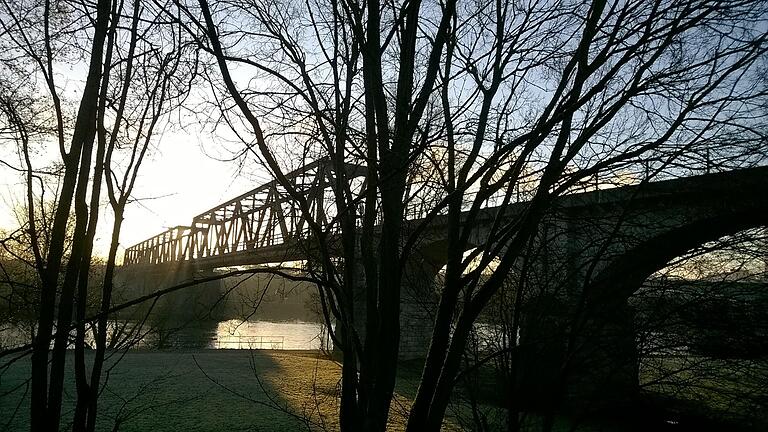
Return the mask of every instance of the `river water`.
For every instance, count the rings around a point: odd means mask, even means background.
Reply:
[[[226,279],[217,284],[204,284],[164,296],[156,303],[148,303],[116,313],[109,323],[108,344],[110,348],[165,349],[259,349],[314,350],[332,348],[321,316],[315,286],[304,282],[295,282],[269,275],[256,274]],[[12,322],[0,322],[0,350],[29,343],[34,332],[34,324],[19,318]],[[144,295],[158,287],[143,287],[126,284],[115,300],[116,304]],[[95,336],[90,330],[86,336],[86,343],[94,348]]]
[[[332,345],[329,340],[323,324],[296,320],[288,321],[275,321],[231,319],[224,321],[214,321],[187,323],[178,322],[157,324],[140,323],[131,321],[110,321],[108,343],[113,348],[158,349],[183,349],[187,348],[220,349],[262,349],[307,350],[330,349]],[[30,342],[31,324],[18,323],[0,328],[0,350],[22,345]],[[85,341],[91,348],[94,344],[94,337],[90,332]]]

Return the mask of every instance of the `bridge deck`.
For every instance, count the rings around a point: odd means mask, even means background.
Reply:
[[[338,229],[332,199],[327,199],[327,189],[331,187],[334,173],[327,160],[319,160],[287,175],[297,191],[301,192],[310,205],[311,214],[304,217],[283,188],[273,181],[239,196],[194,217],[191,226],[175,227],[126,249],[123,265],[193,261],[197,266],[209,268],[302,260],[306,258],[307,216],[332,233]],[[768,166],[745,169],[608,189],[602,189],[566,195],[558,198],[555,205],[559,211],[576,210],[582,208],[638,203],[650,200],[713,200],[740,195],[744,199],[767,200],[768,193]],[[482,209],[474,223],[486,222],[500,216],[513,218],[526,208],[528,202],[519,202],[503,207],[489,207]],[[438,229],[444,222],[445,216],[439,215],[429,222]],[[360,167],[350,166],[346,168],[353,177],[364,173]],[[419,224],[423,219],[410,217],[410,224]]]

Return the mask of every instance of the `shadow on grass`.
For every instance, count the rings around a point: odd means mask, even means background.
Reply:
[[[193,359],[201,374],[222,393],[238,399],[240,404],[245,404],[253,411],[259,413],[259,418],[251,418],[248,426],[256,430],[337,430],[336,414],[338,410],[337,388],[340,370],[338,366],[320,353],[307,352],[259,350],[238,352],[221,350],[196,353]],[[222,358],[237,357],[239,362],[229,372],[222,366]],[[243,365],[242,360],[246,360],[247,364]]]
[[[338,368],[333,362],[304,355],[271,351],[217,350],[189,350],[185,351],[129,351],[110,373],[109,381],[101,396],[97,429],[110,432],[117,425],[120,431],[155,431],[282,430],[323,429],[322,414],[335,420],[335,395],[322,400],[323,393],[330,394],[338,379]],[[0,427],[9,432],[29,429],[29,401],[23,384],[30,375],[29,358],[25,358],[9,366],[0,377]],[[74,402],[74,380],[71,372],[67,376],[62,429],[69,429],[66,419],[71,419]],[[321,409],[316,408],[312,390],[313,380]],[[68,362],[72,361],[72,353],[68,353]],[[334,423],[329,423],[328,428],[333,431]],[[89,362],[93,353],[87,353]],[[66,369],[71,371],[71,362]]]

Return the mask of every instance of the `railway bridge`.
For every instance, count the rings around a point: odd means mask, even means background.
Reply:
[[[540,323],[527,333],[523,327],[522,341],[556,340],[539,344],[521,357],[522,371],[530,377],[532,387],[557,386],[564,359],[568,357],[571,387],[610,395],[624,393],[637,382],[637,359],[631,314],[626,299],[652,274],[674,258],[699,245],[746,229],[768,226],[768,166],[737,170],[571,194],[556,199],[541,225],[537,236],[534,267],[547,278],[550,289],[528,299],[531,319]],[[309,231],[306,218],[278,182],[272,181],[197,215],[188,226],[174,227],[126,249],[123,270],[140,283],[162,288],[218,268],[305,260],[308,256],[306,246]],[[434,299],[433,281],[445,263],[446,249],[445,215],[430,219],[412,256],[403,291],[401,353],[402,358],[423,356],[429,343],[431,319],[429,299]],[[322,158],[286,175],[297,191],[304,195],[310,208],[310,217],[332,235],[338,225],[331,190],[335,176],[332,165]],[[484,208],[471,229],[471,243],[479,248],[491,243],[489,237],[495,220],[516,218],[527,209],[527,201]],[[578,327],[582,336],[576,342],[572,337],[568,343],[579,346],[580,355],[565,354],[563,337]],[[422,223],[428,209],[408,207],[406,225]],[[361,182],[355,187],[361,187],[364,170],[351,165],[344,168]],[[364,297],[355,302],[363,309]]]

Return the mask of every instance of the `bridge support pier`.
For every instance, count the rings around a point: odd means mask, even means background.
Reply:
[[[559,403],[559,396],[564,383],[562,370],[566,358],[567,342],[567,335],[563,317],[566,316],[565,305],[556,296],[544,295],[528,300],[523,307],[523,317],[520,332],[519,348],[516,358],[514,375],[515,390],[512,397],[517,398],[514,405],[529,409],[554,409]]]
[[[591,410],[618,409],[629,408],[636,402],[639,391],[639,359],[636,343],[634,324],[634,312],[624,300],[607,302],[588,315],[579,326],[573,329],[572,344],[572,359],[568,369],[572,371],[569,375],[569,393],[566,398],[577,406],[585,405]]]
[[[436,286],[435,281],[442,266],[424,259],[412,259],[406,266],[402,282],[400,320],[401,332],[399,348],[399,359],[413,359],[426,357],[431,341],[434,318],[438,300],[435,290]]]
[[[153,293],[201,277],[213,275],[213,271],[201,272],[193,265],[187,262],[171,262],[160,264],[143,266],[137,265],[122,269],[116,277],[116,287],[117,295],[115,303],[133,299]],[[132,309],[138,319],[143,318],[143,313],[151,311],[150,322],[169,319],[178,321],[189,320],[204,315],[222,292],[222,281],[211,281],[183,288],[177,291],[162,296],[155,302],[151,299]]]
[[[441,267],[422,260],[414,260],[407,264],[401,287],[400,316],[400,326],[399,359],[405,360],[425,357],[431,340],[434,315],[433,313],[437,304],[437,296],[435,292],[435,280]],[[354,294],[354,306],[355,326],[360,337],[364,342],[366,319],[366,299],[364,269],[359,265],[357,278],[359,287]]]
[[[517,388],[515,393],[521,399],[517,402],[522,406],[538,409],[564,409],[583,412],[628,408],[636,401],[639,389],[638,373],[639,362],[635,339],[632,311],[627,304],[606,304],[585,316],[563,301],[552,296],[542,296],[528,302],[521,332],[520,353],[518,359]]]

